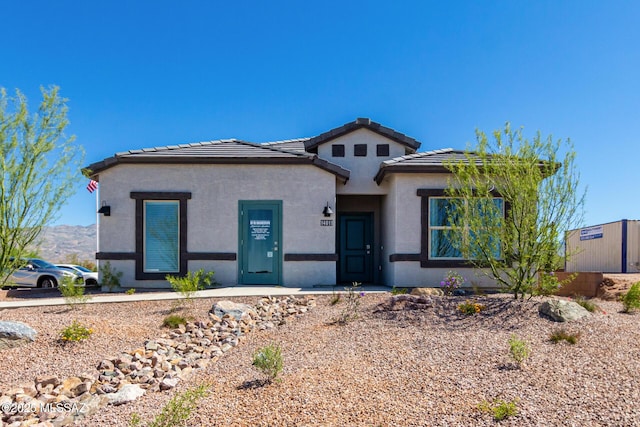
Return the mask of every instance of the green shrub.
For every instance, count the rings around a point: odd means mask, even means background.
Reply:
[[[334,322],[338,324],[344,325],[350,321],[358,318],[359,314],[360,298],[365,296],[365,292],[360,289],[361,283],[357,282],[353,282],[351,287],[345,288],[347,292],[345,302],[345,306],[339,318]]]
[[[341,294],[334,291],[333,290],[332,296],[329,303],[332,306],[338,304],[341,300]]]
[[[267,346],[257,350],[253,355],[252,365],[266,376],[266,383],[270,383],[275,380],[276,380],[283,368],[283,360],[281,347],[278,344],[272,343]]]
[[[177,328],[182,324],[186,324],[188,320],[187,319],[186,317],[175,314],[171,314],[164,318],[163,321],[162,326],[165,327],[173,328]]]
[[[624,312],[630,313],[640,308],[640,282],[639,282],[632,285],[628,292],[623,295],[621,299],[624,307]]]
[[[135,288],[131,288],[124,292],[126,293],[124,294],[131,295],[135,294],[136,290]]]
[[[208,386],[204,385],[199,386],[185,391],[185,392],[175,395],[163,408],[160,414],[156,416],[152,422],[147,424],[147,427],[171,427],[184,425],[197,405],[198,401],[208,394]],[[132,413],[129,426],[134,427],[141,426],[142,419],[138,413]]]
[[[407,288],[397,288],[394,286],[391,291],[391,294],[394,295],[400,295],[409,293]]]
[[[77,342],[85,340],[89,338],[93,332],[93,329],[87,327],[81,324],[77,320],[73,320],[72,324],[66,327],[60,332],[61,336],[61,340],[64,342]]]
[[[479,404],[478,408],[483,412],[489,413],[493,415],[495,421],[501,421],[509,417],[517,415],[517,400],[513,400],[508,402],[501,399],[497,399],[492,402],[484,401]]]
[[[598,311],[599,311],[599,306],[591,301],[582,296],[576,296],[574,299],[575,302],[580,305],[588,311],[592,313]]]
[[[216,284],[213,280],[214,272],[212,271],[205,273],[203,269],[200,269],[194,273],[189,271],[184,277],[168,275],[167,274],[166,279],[170,284],[173,290],[181,294],[186,302],[190,302],[197,291],[205,289],[207,287]]]
[[[486,309],[485,305],[468,300],[458,305],[457,308],[461,313],[468,315],[472,315],[477,314]]]
[[[111,291],[120,287],[121,285],[120,280],[123,274],[122,272],[117,271],[111,267],[109,260],[100,267],[101,279],[102,277],[101,286],[107,287]]]
[[[524,362],[530,355],[530,350],[528,344],[523,340],[519,338],[515,335],[512,335],[508,341],[510,348],[509,352],[511,356],[518,366],[521,367]]]
[[[581,335],[580,332],[571,334],[562,328],[553,330],[550,336],[550,342],[557,343],[563,340],[571,344],[576,344],[579,340]]]
[[[59,284],[58,289],[62,295],[66,302],[69,307],[73,308],[77,305],[85,302],[90,298],[84,294],[85,290],[84,285],[79,285],[75,283],[73,278],[69,276],[64,276],[61,283]]]

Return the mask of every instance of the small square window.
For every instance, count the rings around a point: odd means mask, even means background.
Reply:
[[[345,146],[342,144],[333,144],[332,147],[332,156],[335,157],[344,157],[345,155]]]
[[[366,157],[367,155],[367,145],[365,144],[355,144],[354,147],[354,156],[362,157]]]
[[[377,144],[376,149],[378,158],[379,157],[388,157],[389,155],[389,144]]]

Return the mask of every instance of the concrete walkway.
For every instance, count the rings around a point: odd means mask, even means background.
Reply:
[[[238,286],[234,287],[224,287],[204,290],[196,292],[194,298],[219,298],[265,296],[302,295],[324,295],[336,292],[345,292],[345,287],[341,286],[332,287],[302,288],[274,286]],[[170,291],[152,291],[142,290],[130,295],[124,293],[102,294],[93,296],[89,294],[88,304],[103,303],[111,303],[141,301],[174,300],[182,298],[180,294]],[[49,306],[66,305],[65,299],[61,297],[36,297],[32,299],[23,297],[0,301],[0,309],[26,307]],[[378,293],[389,292],[391,288],[383,286],[366,286],[359,289],[367,293]],[[52,289],[52,294],[59,295],[59,293]]]

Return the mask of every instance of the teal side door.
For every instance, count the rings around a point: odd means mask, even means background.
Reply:
[[[277,285],[282,283],[282,254],[280,247],[282,236],[282,201],[239,201],[239,284],[250,284]]]
[[[364,213],[362,214],[339,214],[338,226],[339,244],[338,251],[339,255],[338,270],[338,282],[350,282],[371,283],[373,278],[373,217],[371,213]]]

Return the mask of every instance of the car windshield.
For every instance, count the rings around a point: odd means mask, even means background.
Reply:
[[[30,264],[37,268],[57,268],[56,266],[43,260],[39,259],[29,259],[28,262]]]
[[[73,266],[78,270],[79,270],[83,272],[91,272],[91,270],[85,267],[78,265],[77,266]]]

